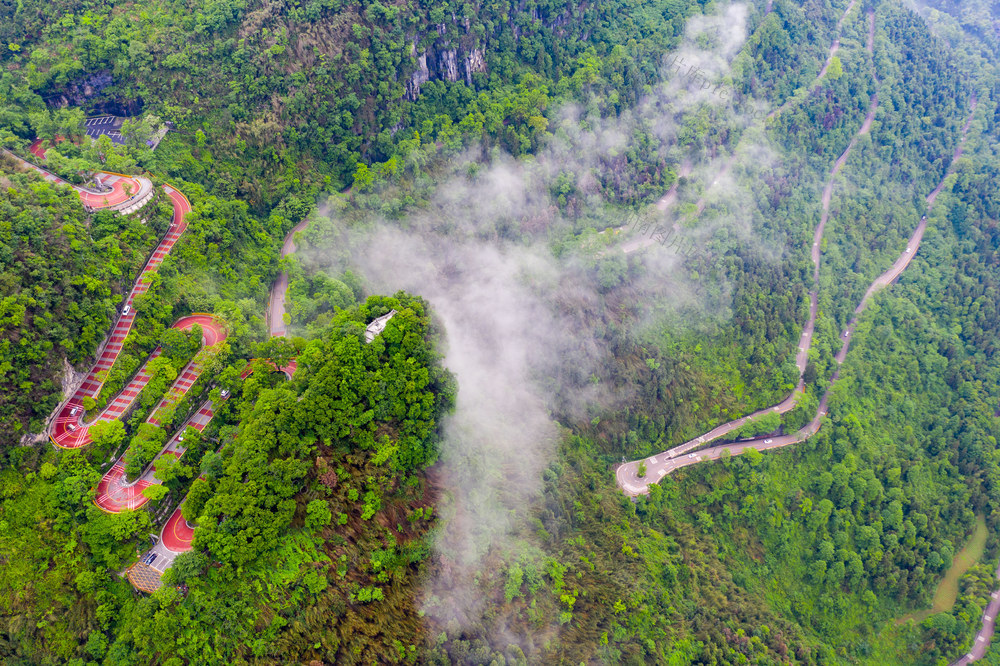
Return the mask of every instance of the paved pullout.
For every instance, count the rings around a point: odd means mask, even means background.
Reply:
[[[108,172],[98,172],[94,179],[99,184],[99,188],[72,185],[53,173],[37,165],[23,159],[9,151],[2,149],[0,151],[19,163],[22,167],[39,173],[46,181],[73,187],[86,207],[92,210],[107,208],[117,209],[127,207],[129,203],[144,200],[152,190],[152,182],[146,178]],[[40,147],[41,141],[35,141],[28,150],[44,161],[44,152]]]

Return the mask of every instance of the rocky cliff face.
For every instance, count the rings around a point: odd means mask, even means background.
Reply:
[[[416,99],[423,84],[431,80],[444,80],[455,83],[461,76],[467,85],[473,85],[473,73],[488,72],[486,52],[490,45],[490,40],[499,36],[499,28],[491,35],[477,36],[472,32],[469,19],[460,19],[452,13],[450,24],[446,22],[437,24],[427,33],[417,34],[411,40],[411,55],[415,60],[416,68],[405,83],[405,97],[412,101]],[[529,11],[530,18],[547,29],[563,34],[571,24],[569,10],[550,16],[541,16],[537,8],[532,6]],[[504,28],[509,29],[516,44],[521,40],[522,27],[509,20]],[[427,43],[426,37],[436,32],[436,37],[431,46],[419,49],[418,43]],[[577,40],[588,36],[577,34]]]
[[[416,59],[417,67],[406,84],[406,98],[412,101],[416,99],[423,84],[432,79],[456,82],[462,74],[466,83],[471,86],[473,82],[472,75],[476,72],[487,72],[484,50],[480,48],[473,48],[466,50],[459,48],[442,48],[432,47],[417,54],[416,42],[412,44],[411,52]]]

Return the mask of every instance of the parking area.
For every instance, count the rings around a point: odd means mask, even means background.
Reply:
[[[104,116],[100,117],[85,119],[84,124],[87,135],[96,141],[101,135],[106,135],[116,144],[124,144],[124,139],[120,131],[125,118],[113,116]]]

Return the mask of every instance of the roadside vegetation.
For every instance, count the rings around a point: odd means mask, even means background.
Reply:
[[[312,204],[330,194],[337,218],[360,228],[379,220],[406,227],[407,216],[429,209],[440,181],[467,178],[509,158],[531,166],[558,137],[562,110],[579,107],[582,125],[627,117],[660,79],[660,55],[678,45],[689,19],[716,6],[690,1],[463,5],[217,0],[131,4],[25,0],[0,5],[0,144],[20,153],[42,137],[59,172],[146,170],[181,189],[193,203],[187,230],[136,305],[137,321],[94,409],[102,407],[159,344],[164,350],[157,377],[129,421],[94,428],[94,444],[79,452],[16,444],[24,434],[38,433],[61,396],[64,361],[83,371],[112,324],[118,304],[171,218],[169,202],[158,200],[139,218],[84,212],[73,193],[4,166],[0,179],[0,618],[0,659],[16,663],[131,664],[295,661],[341,663],[944,663],[967,650],[991,589],[999,545],[1000,248],[996,110],[1000,95],[991,26],[973,12],[956,21],[943,4],[930,24],[896,2],[859,2],[844,21],[836,67],[810,91],[847,3],[750,5],[749,38],[732,60],[730,81],[742,104],[794,102],[773,119],[752,126],[715,104],[665,106],[677,143],[662,151],[660,124],[636,123],[624,149],[601,157],[591,172],[540,173],[548,217],[498,222],[493,238],[500,244],[539,242],[567,263],[580,257],[593,301],[560,301],[605,354],[591,376],[560,375],[547,409],[562,428],[557,448],[507,545],[484,555],[473,588],[490,611],[465,623],[432,621],[422,583],[453,565],[434,551],[443,481],[436,475],[441,423],[461,388],[441,365],[446,335],[419,294],[372,295],[359,274],[330,271],[309,239],[301,255],[279,262],[281,238],[309,214],[320,227],[331,221]],[[652,454],[787,397],[799,376],[792,362],[807,314],[811,239],[830,166],[858,130],[876,91],[881,102],[871,133],[857,144],[837,183],[822,252],[820,312],[800,406],[781,419],[765,417],[736,436],[794,430],[810,419],[833,372],[839,334],[867,286],[903,250],[929,192],[948,169],[975,91],[979,103],[965,155],[933,211],[918,258],[863,316],[820,433],[801,446],[682,469],[632,504],[614,484],[613,463]],[[658,310],[641,258],[606,254],[597,234],[677,183],[679,221],[705,235],[681,266],[698,299],[687,306]],[[186,432],[184,458],[157,464],[164,491],[144,510],[107,516],[93,505],[93,490],[114,453],[131,442],[133,477],[203,398],[229,395],[204,433]],[[158,593],[140,597],[117,575],[158,530],[154,513],[186,496],[183,516],[196,526],[193,551],[177,558]],[[197,337],[168,329],[178,316],[207,311],[224,319],[229,337],[194,390],[155,427],[141,424],[197,348]],[[899,621],[925,607],[980,519],[988,529],[984,556],[959,579],[956,604],[916,621]],[[87,145],[77,130],[81,116],[107,112],[142,115],[126,146]],[[711,198],[698,216],[705,183],[679,175],[684,159],[713,164],[746,149],[728,176],[739,196]],[[283,265],[289,268],[290,339],[268,341],[263,318],[270,288]],[[570,398],[590,385],[625,398],[581,416]],[[299,367],[292,381],[261,360],[240,380],[251,358],[292,359]],[[398,312],[375,342],[364,344],[364,325],[393,308]],[[142,141],[162,117],[176,124],[155,153]],[[874,57],[866,51],[869,9],[875,14]],[[426,51],[429,80],[413,84]],[[45,104],[64,97],[74,113]]]

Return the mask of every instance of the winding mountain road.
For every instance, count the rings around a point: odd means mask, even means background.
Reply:
[[[821,82],[840,46],[840,37],[844,22],[856,3],[856,0],[851,0],[838,21],[837,26],[837,35],[830,49],[825,63],[815,80],[811,83],[806,92],[810,91]],[[728,173],[738,157],[735,151],[723,161],[721,167],[695,204],[695,215],[701,215],[706,207],[708,194]],[[686,161],[681,164],[677,179],[655,206],[662,215],[677,202],[679,179],[688,176],[692,170],[691,164]],[[663,241],[662,237],[651,234],[628,239],[621,246],[621,250],[626,254],[650,247]],[[877,97],[872,100],[872,108],[857,137],[868,132],[874,117],[874,110],[877,106]],[[780,106],[769,113],[766,118],[771,119],[800,97],[793,95]],[[867,48],[871,54],[874,35],[874,14],[870,12],[870,33]],[[841,157],[839,164],[834,167],[835,174],[842,166],[854,142],[853,141]],[[822,229],[825,225],[825,218],[817,232],[817,236],[822,237]],[[680,223],[673,222],[673,232],[680,231]],[[831,177],[827,188],[832,191],[833,181]],[[771,6],[769,2],[765,15],[771,12]],[[830,195],[826,191],[823,196],[828,200]],[[615,229],[615,233],[621,232],[623,228]],[[644,231],[649,226],[643,226]]]
[[[828,215],[834,179],[843,166],[858,138],[870,130],[877,105],[877,96],[873,95],[871,107],[862,125],[845,150],[833,165],[822,196],[822,212],[820,222],[814,234],[811,255],[814,266],[814,287],[810,294],[810,316],[803,331],[802,340],[795,360],[800,372],[799,384],[795,391],[779,404],[721,425],[694,439],[644,459],[624,463],[616,469],[616,481],[625,493],[633,496],[647,493],[649,484],[658,482],[673,470],[699,462],[722,458],[724,450],[735,456],[749,448],[763,451],[799,443],[819,430],[821,418],[827,414],[827,404],[832,386],[839,378],[839,366],[845,359],[858,318],[874,294],[894,281],[911,262],[917,251],[926,228],[926,214],[921,218],[905,249],[889,269],[875,279],[866,292],[841,336],[842,342],[841,348],[835,356],[838,366],[820,402],[816,415],[811,422],[794,434],[747,440],[693,451],[740,428],[752,419],[771,412],[784,413],[793,408],[803,385],[802,376],[816,321],[820,256],[819,248]],[[976,105],[976,97],[972,96],[970,114],[963,128],[961,139],[954,153],[951,165],[939,184],[924,200],[929,211],[960,156]],[[646,469],[646,475],[639,477],[639,467],[642,463]]]
[[[764,451],[780,448],[801,442],[818,432],[827,413],[830,394],[838,379],[860,316],[876,293],[894,282],[910,263],[918,251],[927,226],[927,217],[962,154],[964,145],[977,105],[976,94],[970,97],[970,111],[948,168],[938,184],[925,198],[926,211],[920,219],[904,250],[888,269],[876,278],[867,289],[841,336],[841,348],[835,355],[837,367],[820,401],[817,412],[811,421],[795,433],[726,443],[706,448],[701,447],[740,428],[751,420],[772,412],[784,413],[793,408],[804,385],[802,378],[811,345],[817,314],[821,244],[828,218],[835,177],[842,168],[858,139],[870,131],[878,104],[878,95],[874,94],[867,114],[860,128],[832,167],[821,197],[822,207],[821,220],[814,233],[810,254],[814,267],[814,286],[810,294],[810,314],[802,334],[796,362],[801,377],[795,391],[779,404],[733,421],[723,424],[692,440],[647,458],[621,464],[616,470],[616,482],[627,495],[635,496],[648,493],[650,484],[657,483],[676,469],[704,462],[742,454],[749,449]],[[994,590],[982,618],[982,624],[969,652],[953,662],[951,666],[961,666],[975,662],[986,654],[995,630],[997,617],[1000,612],[1000,590]],[[872,55],[875,29],[875,13],[869,9],[866,50]],[[818,78],[824,76],[839,46],[839,35]],[[662,200],[661,210],[676,200],[676,189],[672,188]],[[845,18],[856,3],[852,0],[838,23],[838,34]],[[640,465],[645,467],[643,477],[638,474]],[[768,116],[773,117],[784,105]],[[1000,566],[995,575],[1000,579]]]
[[[800,378],[795,389],[780,403],[718,426],[700,436],[645,459],[622,464],[616,471],[617,484],[630,496],[647,493],[649,483],[656,483],[675,469],[708,459],[717,459],[727,447],[733,455],[750,447],[765,450],[796,443],[818,430],[818,416],[801,431],[795,434],[752,440],[727,446],[706,449],[695,455],[692,451],[741,428],[751,421],[771,413],[784,414],[795,407],[804,389],[803,377],[808,361],[808,354],[813,340],[818,311],[819,276],[821,256],[820,249],[828,218],[836,176],[841,171],[858,139],[870,131],[878,106],[878,96],[873,95],[865,118],[848,145],[832,166],[821,197],[822,209],[820,220],[814,232],[810,254],[814,267],[814,285],[809,294],[810,304],[809,316],[800,338],[795,362]],[[852,0],[838,23],[838,35],[844,20],[855,4]],[[730,169],[734,158],[730,158],[724,165],[719,178]],[[698,201],[697,209],[699,214],[705,209],[705,197]],[[646,475],[639,477],[639,464],[645,464]],[[911,252],[899,269],[900,273],[912,256]],[[846,355],[849,331],[845,337],[845,347],[842,351]],[[821,405],[820,412],[825,416],[825,405]],[[918,224],[918,234],[922,236],[922,227]],[[885,274],[877,279],[876,283],[885,278]]]
[[[271,337],[284,337],[287,333],[287,327],[284,321],[286,295],[288,284],[288,275],[287,270],[282,270],[271,290],[267,313],[267,322]],[[308,217],[293,227],[284,240],[280,256],[284,258],[295,252],[294,235],[307,227],[309,222]]]
[[[129,569],[128,575],[134,586],[145,591],[152,591],[158,588],[161,575],[179,554],[192,550],[195,526],[187,522],[182,513],[183,500],[170,516],[161,531],[158,542],[144,554],[141,561]],[[282,272],[272,287],[267,312],[268,326],[271,337],[283,337],[288,333],[283,320],[284,308],[288,282],[287,270]],[[215,416],[215,406],[210,399],[204,402],[198,412],[179,432],[183,433],[188,425],[201,432]],[[285,257],[295,252],[294,235],[308,227],[308,218],[295,225],[284,240],[280,256]],[[291,379],[297,367],[297,361],[293,360],[280,368],[275,364],[274,369],[284,373]],[[253,371],[249,364],[240,377],[247,378]]]
[[[983,613],[981,628],[974,638],[971,650],[957,660],[952,662],[951,666],[964,666],[983,658],[988,650],[993,636],[995,632],[997,617],[1000,612],[1000,590],[995,590],[991,595],[986,608]],[[995,575],[1000,579],[1000,566]]]
[[[858,139],[870,131],[878,105],[878,94],[872,96],[870,107],[862,124],[832,167],[821,197],[822,210],[819,223],[813,235],[810,254],[814,267],[814,285],[810,295],[810,315],[804,327],[796,357],[800,379],[795,391],[778,404],[718,426],[698,437],[647,458],[622,464],[616,469],[616,478],[620,487],[629,495],[646,494],[650,483],[655,483],[675,469],[705,460],[719,459],[726,449],[734,455],[747,449],[767,450],[797,443],[818,431],[820,417],[825,416],[829,387],[822,399],[815,419],[795,434],[742,441],[691,452],[742,427],[752,420],[770,413],[785,413],[794,407],[804,386],[802,379],[813,337],[818,309],[819,272],[821,257],[820,247],[828,218],[835,178],[843,167]],[[835,357],[838,365],[844,362],[859,316],[875,293],[892,283],[907,267],[919,248],[926,226],[926,213],[919,222],[905,249],[889,269],[877,277],[868,288],[841,337],[844,342]],[[962,136],[952,156],[952,162],[942,180],[925,199],[928,213],[961,154],[977,101],[974,94],[971,99],[969,116],[962,129]],[[870,11],[867,50],[873,52],[874,15]],[[838,23],[838,31],[854,4],[852,0]],[[639,465],[644,463],[647,471],[645,477],[638,476]],[[839,377],[839,366],[830,382],[831,386]],[[673,202],[665,197],[665,203]]]
[[[173,204],[173,219],[164,237],[153,251],[123,304],[121,313],[95,363],[78,388],[58,410],[48,432],[53,445],[65,449],[79,449],[93,442],[89,429],[97,423],[119,419],[127,412],[149,380],[148,365],[163,352],[159,347],[150,354],[141,368],[96,417],[85,423],[84,398],[98,398],[105,378],[118,358],[135,319],[134,300],[149,289],[149,280],[186,229],[185,217],[192,210],[189,201],[176,188],[165,186],[164,191]],[[164,456],[181,457],[185,451],[183,436],[189,426],[201,432],[215,416],[215,404],[207,399],[167,441],[156,457],[135,481],[128,481],[122,456],[102,478],[96,488],[95,504],[105,512],[113,513],[140,508],[149,500],[142,491],[160,481],[154,477],[155,462]],[[49,182],[73,187],[86,208],[93,209],[109,208],[125,214],[134,212],[147,202],[153,186],[149,179],[109,173],[96,174],[95,179],[102,189],[74,186],[47,170],[4,150],[21,167],[36,172]],[[159,586],[159,576],[179,553],[191,549],[194,530],[184,519],[179,506],[167,520],[158,543],[135,565],[128,570],[129,579],[140,589],[150,591]],[[207,314],[194,314],[175,321],[173,328],[185,330],[201,326],[203,347],[181,372],[146,421],[159,426],[166,410],[180,401],[201,375],[205,352],[226,339],[226,329],[217,317]],[[283,320],[288,282],[287,271],[283,271],[273,286],[267,316],[271,336],[285,336],[288,332]],[[285,257],[295,251],[294,234],[308,226],[308,220],[303,220],[292,229],[284,240],[281,255]],[[45,159],[41,141],[36,141],[28,150],[38,158]],[[278,370],[291,377],[297,366],[294,360]],[[246,378],[253,371],[249,364],[241,377]]]
[[[815,79],[802,93],[793,94],[781,105],[769,113],[767,117],[769,119],[774,117],[788,106],[796,101],[800,100],[822,81],[840,47],[840,39],[844,22],[856,3],[856,0],[851,0],[838,21],[836,28],[836,36],[830,47],[826,61]]]
[[[192,207],[184,195],[170,185],[162,188],[173,205],[173,217],[167,232],[151,254],[123,305],[121,313],[95,363],[77,390],[58,410],[48,433],[54,446],[66,449],[83,448],[92,442],[90,428],[97,423],[120,419],[127,413],[150,379],[148,364],[162,353],[159,347],[151,353],[141,368],[94,419],[85,423],[84,399],[88,398],[96,400],[107,375],[118,358],[135,319],[135,300],[149,289],[151,275],[156,272],[186,228],[185,217]],[[182,429],[168,440],[156,458],[134,482],[127,481],[123,455],[103,477],[97,487],[95,504],[104,511],[112,513],[139,508],[148,501],[143,492],[146,487],[161,483],[153,477],[154,462],[164,455],[181,457],[185,449],[181,443]],[[144,199],[152,190],[152,182],[146,178],[107,173],[98,174],[95,179],[109,186],[109,192],[98,192],[93,189],[71,185],[52,173],[16,156],[12,156],[24,167],[39,173],[48,181],[73,187],[84,205],[93,209],[122,207],[131,210],[130,202]],[[172,327],[179,330],[188,330],[197,325],[202,329],[203,348],[182,371],[146,421],[158,426],[164,410],[180,401],[199,377],[205,351],[226,339],[226,331],[219,318],[206,314],[194,314],[180,319]],[[33,155],[45,157],[36,141],[30,149]]]

